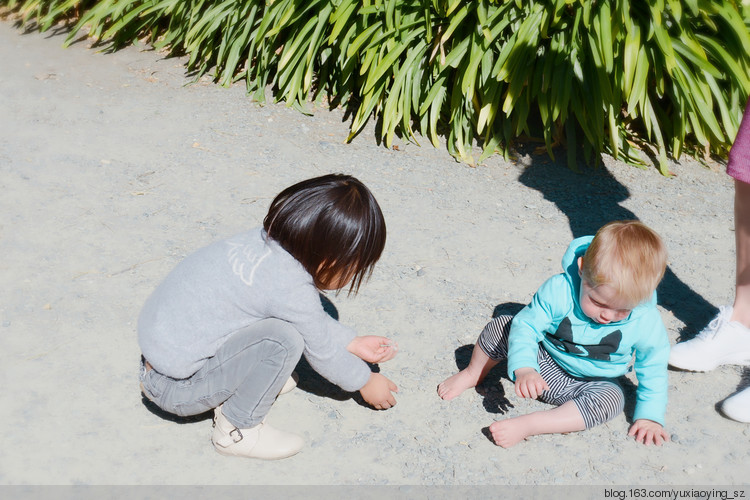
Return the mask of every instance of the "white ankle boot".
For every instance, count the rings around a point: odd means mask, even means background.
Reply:
[[[282,395],[291,392],[297,385],[299,378],[295,371],[293,372],[280,391],[278,395]]]
[[[214,410],[214,428],[212,436],[212,442],[218,452],[224,455],[273,460],[286,458],[295,454],[300,451],[304,443],[303,439],[298,435],[278,430],[263,422],[251,428],[245,429],[239,429],[228,421],[221,411],[221,406]]]

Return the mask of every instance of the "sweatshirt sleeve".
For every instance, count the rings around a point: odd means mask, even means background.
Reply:
[[[570,296],[569,284],[563,275],[556,275],[546,281],[537,291],[529,304],[515,316],[512,322],[509,337],[508,368],[508,374],[511,380],[515,380],[515,370],[525,367],[530,367],[539,372],[538,357],[539,342],[543,339],[544,332],[550,328],[559,314],[555,311],[565,305],[559,302]]]
[[[653,325],[649,328],[644,328],[644,334],[641,339],[635,346],[635,357],[634,368],[638,382],[636,393],[636,403],[633,420],[644,419],[652,420],[664,426],[666,408],[668,396],[668,371],[667,367],[670,348],[667,333],[660,316],[658,310],[654,309],[644,320],[644,324]]]
[[[268,298],[269,316],[284,320],[293,324],[303,337],[305,346],[304,351],[305,357],[313,369],[323,377],[347,391],[356,391],[362,388],[369,380],[371,373],[369,366],[362,360],[348,351],[347,346],[356,335],[354,330],[340,323],[326,313],[322,306],[319,293],[311,283],[306,286],[295,286],[282,290],[280,294]]]

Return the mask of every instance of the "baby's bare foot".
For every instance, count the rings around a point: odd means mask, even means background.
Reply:
[[[532,434],[530,427],[524,421],[524,417],[517,417],[495,422],[488,427],[495,443],[499,446],[506,448],[511,447]]]
[[[458,396],[467,389],[477,386],[478,381],[478,377],[465,369],[448,378],[438,385],[437,392],[440,397],[445,400],[450,400]]]

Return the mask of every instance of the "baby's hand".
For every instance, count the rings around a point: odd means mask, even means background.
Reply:
[[[366,362],[375,363],[381,363],[390,360],[396,355],[398,348],[397,344],[386,337],[369,335],[371,336],[359,336],[354,338],[347,347],[348,351]]]
[[[372,372],[369,381],[360,390],[360,394],[365,401],[376,409],[388,409],[395,405],[396,401],[392,392],[398,392],[397,386],[391,381],[381,374]]]
[[[543,391],[549,389],[549,387],[538,372],[534,369],[529,367],[525,367],[515,370],[516,381],[515,382],[515,390],[517,395],[524,398],[531,398],[535,399],[539,397]]]
[[[654,444],[658,446],[662,445],[665,442],[669,441],[669,436],[663,428],[661,424],[647,419],[638,419],[632,425],[628,434],[630,436],[635,436],[636,441],[646,445]]]

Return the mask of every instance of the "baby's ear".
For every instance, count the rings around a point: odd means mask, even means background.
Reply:
[[[580,276],[582,276],[583,257],[584,256],[579,256],[577,260],[579,277]]]

